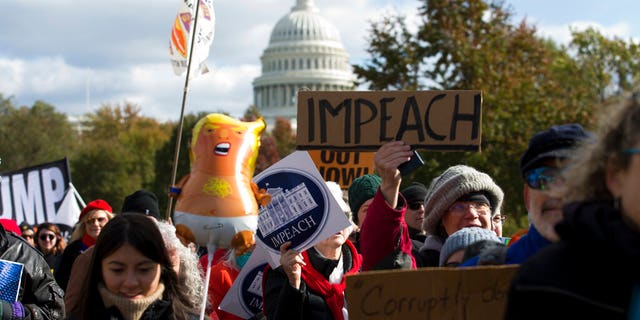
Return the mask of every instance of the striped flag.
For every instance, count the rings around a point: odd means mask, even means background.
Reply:
[[[195,22],[195,4],[197,0],[183,0],[171,30],[170,43],[170,58],[174,71],[176,75],[182,75],[187,69],[189,55],[189,51],[191,47],[192,29]],[[213,40],[215,28],[215,13],[213,7],[213,0],[199,0],[197,27],[194,39],[194,43],[191,63],[190,80],[209,71],[204,62],[208,56],[211,44]]]

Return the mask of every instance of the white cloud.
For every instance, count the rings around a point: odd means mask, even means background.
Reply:
[[[184,77],[175,76],[169,62],[168,45],[170,28],[180,3],[174,0],[157,0],[151,6],[147,3],[116,0],[106,2],[77,0],[44,1],[38,0],[3,0],[3,12],[21,12],[7,15],[0,22],[0,30],[20,30],[20,32],[5,32],[0,39],[0,93],[7,97],[13,95],[18,105],[32,105],[35,100],[42,100],[55,106],[58,111],[74,116],[93,111],[103,104],[120,105],[126,101],[139,104],[143,114],[161,120],[178,120],[182,100]],[[207,62],[212,72],[208,75],[191,81],[185,113],[204,111],[225,111],[239,117],[253,101],[252,81],[260,74],[260,57],[268,44],[270,34],[277,21],[288,13],[295,4],[295,0],[235,0],[214,2],[216,14],[216,32]],[[366,41],[371,21],[378,21],[384,14],[398,12],[406,16],[413,31],[419,23],[416,13],[420,2],[413,0],[314,0],[321,14],[339,29],[345,48],[349,54],[351,63],[360,63],[368,58]],[[565,44],[570,37],[569,24],[581,28],[586,25],[595,25],[606,35],[616,35],[625,39],[634,34],[634,28],[623,19],[613,24],[593,22],[569,22],[557,19],[538,27],[540,33]]]
[[[632,37],[630,24],[624,22],[620,22],[612,25],[606,26],[594,21],[574,21],[569,23],[558,25],[538,25],[537,27],[539,34],[547,38],[550,38],[559,43],[567,45],[571,40],[571,30],[579,31],[583,31],[590,27],[593,28],[608,38],[617,37],[626,40]]]

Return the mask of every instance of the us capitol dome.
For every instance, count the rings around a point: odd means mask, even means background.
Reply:
[[[348,61],[349,57],[342,44],[338,29],[321,15],[313,0],[296,0],[296,5],[283,17],[277,22],[271,34],[269,44],[261,56],[262,74],[253,80],[254,98],[254,103],[267,122],[272,124],[277,116],[285,117],[291,120],[294,127],[297,110],[297,92],[301,90],[326,91],[336,91],[353,90],[355,78]]]

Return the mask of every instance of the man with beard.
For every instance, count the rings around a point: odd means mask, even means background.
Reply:
[[[488,264],[519,264],[542,248],[559,239],[554,226],[563,219],[560,191],[564,184],[562,172],[577,147],[591,137],[578,123],[553,126],[546,130],[539,132],[532,137],[526,150],[520,160],[520,170],[525,183],[523,190],[525,204],[531,224],[527,234],[507,248],[499,248],[482,252],[477,256],[466,261],[460,266],[468,266]],[[496,253],[495,250],[503,250]]]

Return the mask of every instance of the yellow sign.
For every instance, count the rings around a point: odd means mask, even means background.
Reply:
[[[342,189],[347,189],[355,179],[363,175],[373,173],[374,169],[374,161],[373,163],[374,152],[342,151],[318,150],[307,150],[325,181],[333,181],[339,184]]]

